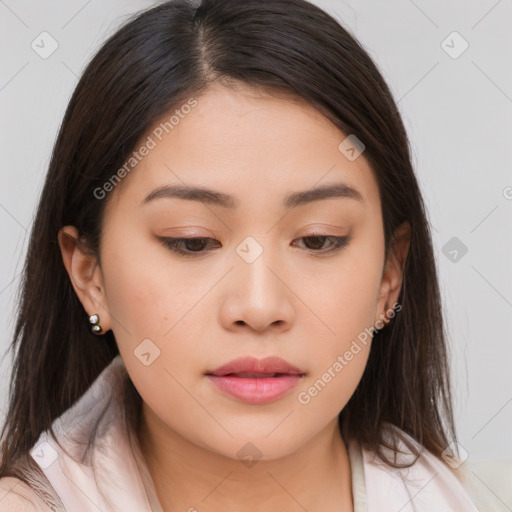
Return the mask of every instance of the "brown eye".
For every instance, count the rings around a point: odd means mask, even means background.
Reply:
[[[318,253],[327,253],[336,251],[347,245],[349,241],[349,236],[341,237],[332,236],[314,235],[313,235],[303,237],[298,240],[303,240],[307,243],[304,244],[308,250]],[[326,240],[330,242],[326,249],[324,243],[325,245]]]
[[[205,250],[211,241],[216,242],[214,239],[205,237],[185,238],[177,238],[159,237],[160,241],[164,246],[177,253],[186,256],[201,255],[210,251]]]
[[[185,248],[193,252],[200,251],[205,248],[206,244],[205,243],[206,238],[191,238],[189,239],[184,239]]]
[[[309,249],[318,250],[322,249],[326,240],[327,240],[327,237],[317,236],[307,236],[309,237],[304,237],[304,240],[310,242],[305,244]]]
[[[217,242],[217,247],[222,246],[214,239],[205,237],[185,238],[178,238],[158,237],[161,243],[167,248],[183,256],[198,256],[210,252],[212,248],[210,247],[213,243]],[[349,236],[343,237],[316,235],[311,235],[297,239],[306,241],[305,248],[313,253],[323,254],[337,251],[348,244],[349,240]],[[326,242],[329,242],[329,245],[325,246]]]

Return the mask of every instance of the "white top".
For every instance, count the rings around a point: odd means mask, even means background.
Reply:
[[[42,433],[30,452],[49,482],[37,479],[37,488],[45,490],[54,499],[46,500],[46,511],[89,512],[105,511],[120,512],[164,512],[160,504],[137,437],[131,429],[123,404],[125,380],[130,378],[119,354],[77,402],[52,424],[59,441],[69,454],[65,453],[47,431]],[[474,479],[470,483],[461,483],[455,473],[466,482],[469,472],[464,471],[465,462],[456,473],[440,460],[424,449],[414,465],[405,469],[390,468],[352,439],[347,445],[351,468],[354,512],[441,512],[462,511],[467,512],[512,510],[499,499],[476,488]],[[385,435],[400,434],[416,447],[417,441],[390,424]],[[33,481],[38,475],[29,475],[29,481]],[[403,441],[400,450],[408,451]]]

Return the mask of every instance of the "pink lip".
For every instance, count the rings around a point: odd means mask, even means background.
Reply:
[[[251,357],[247,357],[234,360],[214,370],[206,372],[207,377],[223,392],[238,399],[250,404],[263,404],[276,400],[298,384],[304,374],[300,369],[279,358],[269,357],[261,360]],[[268,374],[278,374],[273,376]]]

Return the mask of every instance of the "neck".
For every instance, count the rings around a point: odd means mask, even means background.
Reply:
[[[192,443],[163,424],[143,403],[138,431],[140,446],[164,512],[180,511],[223,512],[238,511],[250,503],[252,512],[295,512],[299,510],[318,510],[346,512],[353,511],[350,466],[347,450],[336,419],[296,451],[282,458],[269,460],[261,459],[246,465],[237,460],[216,453]]]

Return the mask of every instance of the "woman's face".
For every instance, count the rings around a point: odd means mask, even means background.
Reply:
[[[358,385],[368,358],[372,328],[392,305],[399,289],[392,269],[384,274],[384,236],[378,187],[368,162],[341,142],[348,137],[310,106],[257,93],[251,88],[230,89],[216,86],[168,114],[143,137],[136,149],[141,160],[106,196],[106,207],[100,248],[101,266],[94,269],[95,287],[79,292],[88,314],[99,313],[102,329],[112,329],[128,372],[143,400],[147,421],[196,445],[235,459],[252,450],[265,460],[290,454],[334,422]],[[276,377],[239,374],[229,377],[213,377],[207,374],[236,359],[278,357],[294,367],[299,374]],[[209,189],[211,193],[202,195],[180,192],[180,197],[153,192],[164,187]],[[194,241],[166,245],[165,238],[201,238]],[[314,190],[336,186],[329,194],[316,194]]]

